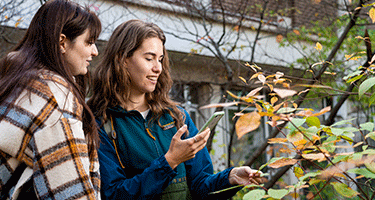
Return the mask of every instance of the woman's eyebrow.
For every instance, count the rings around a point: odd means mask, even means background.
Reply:
[[[150,55],[156,57],[157,55],[155,53],[151,52],[145,52],[144,55]],[[163,58],[164,58],[164,55],[159,56]]]

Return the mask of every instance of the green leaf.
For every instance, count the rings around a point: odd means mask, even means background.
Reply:
[[[330,183],[338,193],[345,197],[351,198],[357,196],[359,193],[356,191],[348,187],[349,186],[343,183],[333,182],[331,183]]]
[[[293,118],[288,126],[289,128],[290,126],[290,132],[292,132],[296,130],[297,128],[301,126],[305,123],[306,119],[294,118]]]
[[[317,171],[319,172],[312,172],[308,173],[298,179],[301,181],[304,181],[305,179],[310,177],[314,177],[321,174],[321,172]]]
[[[331,128],[332,135],[333,133],[334,135],[339,136],[343,134],[344,130],[340,128]]]
[[[375,85],[375,77],[371,77],[373,78],[370,78],[364,81],[359,87],[358,92],[358,93],[360,99],[368,89],[369,90],[371,87]]]
[[[362,75],[358,75],[360,76],[356,76],[346,81],[346,83],[351,83],[356,81],[362,78],[364,76]]]
[[[314,126],[318,128],[319,128],[321,124],[319,118],[317,117],[307,117],[306,119],[306,123],[310,126]]]
[[[267,193],[263,190],[259,189],[254,189],[256,190],[251,190],[251,191],[247,193],[243,196],[243,200],[258,200],[262,199],[262,197]]]
[[[359,71],[355,71],[348,75],[342,78],[345,80],[346,80],[351,77],[356,76],[362,73],[362,72],[360,69]]]
[[[332,125],[332,128],[334,126],[338,126],[342,125],[349,124],[349,122],[354,120],[356,118],[352,118],[354,119],[344,120],[340,121],[335,123],[335,124]]]
[[[279,199],[283,198],[283,197],[289,193],[288,190],[284,189],[272,189],[272,188],[268,190],[268,195],[272,197],[272,198]]]
[[[360,124],[360,127],[370,132],[374,130],[374,123],[372,122],[368,122],[366,123]]]
[[[370,106],[374,103],[375,99],[375,93],[373,93],[370,97],[369,102],[369,106]]]
[[[352,173],[359,174],[357,175],[362,175],[367,178],[374,179],[375,179],[375,174],[370,171],[366,168],[352,168],[354,169],[350,169],[346,172]]]
[[[287,107],[282,107],[284,108],[280,108],[277,112],[279,114],[286,113],[290,113],[295,111],[296,109],[295,108]]]
[[[368,137],[369,137],[374,140],[375,140],[375,132],[370,132],[372,133],[368,133],[365,137],[366,140]]]
[[[350,156],[351,155],[338,155],[336,156],[332,159],[332,160],[333,163],[337,163],[343,161],[345,161],[343,162],[347,161]]]

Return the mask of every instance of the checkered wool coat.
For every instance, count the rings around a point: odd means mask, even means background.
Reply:
[[[22,162],[27,163],[27,167],[17,184],[10,192],[10,197],[17,198],[19,191],[19,187],[31,177],[33,180],[34,188],[39,199],[100,199],[100,179],[97,152],[92,152],[89,157],[88,148],[82,126],[82,106],[68,88],[68,84],[60,77],[51,73],[43,72],[38,80],[34,81],[17,97],[9,98],[0,108],[0,192],[2,186],[9,180],[17,166]]]

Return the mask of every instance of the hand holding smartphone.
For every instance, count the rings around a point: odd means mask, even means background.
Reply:
[[[224,111],[217,111],[219,112],[215,112],[203,126],[199,131],[198,134],[205,130],[207,127],[211,130],[216,126],[219,120],[223,117],[224,113]]]

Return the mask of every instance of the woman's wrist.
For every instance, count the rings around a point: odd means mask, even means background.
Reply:
[[[168,152],[165,154],[165,158],[168,163],[173,170],[178,166],[178,164],[176,161],[175,162],[173,158],[171,158],[170,154]]]

